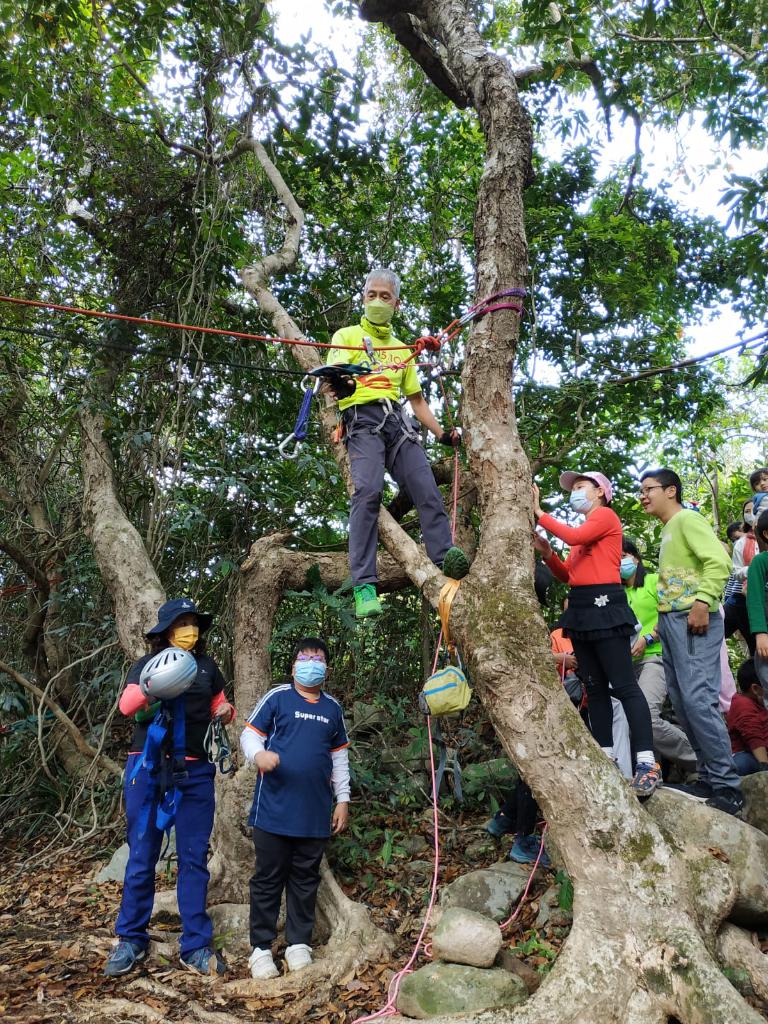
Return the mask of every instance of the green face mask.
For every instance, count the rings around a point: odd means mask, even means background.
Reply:
[[[392,320],[395,311],[393,306],[381,300],[377,299],[364,304],[364,314],[367,320],[372,324],[382,326],[388,324]]]

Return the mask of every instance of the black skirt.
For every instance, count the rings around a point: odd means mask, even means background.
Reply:
[[[564,636],[574,639],[592,642],[610,637],[632,636],[637,626],[637,620],[627,601],[625,588],[620,584],[597,584],[571,587],[568,596],[568,608],[563,612],[562,623]]]

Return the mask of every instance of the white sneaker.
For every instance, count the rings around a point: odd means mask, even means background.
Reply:
[[[297,944],[286,947],[285,958],[289,971],[293,972],[301,969],[311,964],[313,960],[310,946],[305,944]]]
[[[277,977],[279,973],[272,956],[271,949],[254,948],[249,959],[249,965],[251,977],[255,979],[262,980]]]

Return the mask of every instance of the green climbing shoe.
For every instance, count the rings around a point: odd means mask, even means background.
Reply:
[[[452,546],[446,553],[443,561],[442,570],[447,577],[457,580],[463,579],[468,574],[470,566],[467,558],[462,549],[456,546]]]
[[[376,593],[376,587],[372,584],[362,584],[354,587],[353,590],[355,602],[355,615],[359,619],[382,614],[382,607]]]

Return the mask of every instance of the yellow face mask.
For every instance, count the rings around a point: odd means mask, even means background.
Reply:
[[[169,638],[172,645],[187,651],[192,650],[196,643],[199,637],[199,629],[197,626],[188,625],[176,627],[170,630]]]

